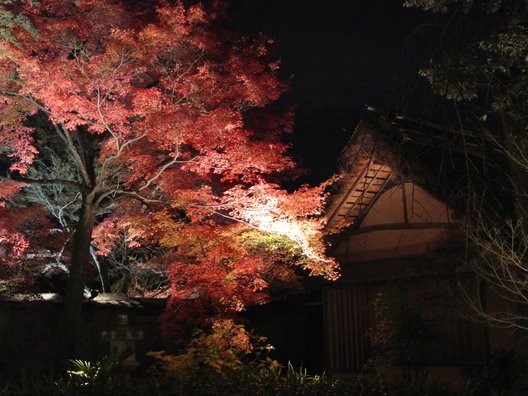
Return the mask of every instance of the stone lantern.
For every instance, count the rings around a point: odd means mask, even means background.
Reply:
[[[121,370],[125,376],[125,379],[129,377],[131,372],[138,367],[139,363],[136,359],[136,346],[135,348],[136,341],[143,339],[143,331],[133,329],[129,324],[128,314],[118,314],[118,325],[111,330],[101,332],[101,340],[109,341],[110,345],[110,358],[117,362],[120,362],[120,366]]]

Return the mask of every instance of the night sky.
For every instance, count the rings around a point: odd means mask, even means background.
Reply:
[[[304,181],[315,183],[324,180],[335,171],[337,157],[364,113],[366,104],[390,110],[401,109],[414,86],[422,84],[417,77],[417,70],[426,63],[427,57],[423,39],[418,39],[423,29],[424,13],[402,7],[402,1],[386,0],[328,0],[324,2],[311,0],[230,0],[232,24],[237,30],[249,32],[261,32],[278,42],[277,56],[282,62],[282,78],[291,80],[291,90],[281,101],[286,105],[294,105],[296,109],[296,120],[292,141],[294,158],[309,172]]]

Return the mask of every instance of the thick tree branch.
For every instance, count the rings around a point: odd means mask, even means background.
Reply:
[[[138,189],[138,191],[141,191],[147,188],[154,182],[171,166],[178,163],[186,163],[194,161],[201,156],[199,155],[196,156],[189,160],[182,160],[178,159],[178,156],[177,156],[171,160],[162,165],[156,173],[152,177],[147,180],[145,184]]]
[[[86,165],[76,147],[71,138],[70,133],[63,125],[59,126],[54,124],[54,127],[57,133],[66,144],[68,149],[72,155],[74,159],[81,174],[84,183],[89,186],[92,184]]]
[[[51,113],[46,107],[30,96],[21,94],[16,92],[5,91],[0,93],[7,96],[14,96],[23,98],[30,102],[34,105],[40,110],[44,112],[45,114],[50,115]]]
[[[61,185],[65,186],[72,187],[79,189],[80,187],[79,183],[71,180],[55,179],[34,179],[21,176],[13,174],[9,174],[10,178],[13,180],[33,185]]]
[[[130,139],[120,146],[116,153],[110,155],[105,158],[101,167],[99,174],[99,179],[96,186],[96,190],[100,189],[105,179],[105,174],[106,170],[112,161],[119,158],[123,153],[125,149],[134,143],[144,138],[148,134],[144,133],[134,138]]]
[[[156,199],[150,199],[145,197],[134,191],[128,191],[120,189],[113,189],[103,193],[99,195],[95,202],[96,208],[101,204],[103,200],[111,196],[115,196],[124,195],[129,196],[142,202],[146,204],[156,203],[160,203],[164,201]]]

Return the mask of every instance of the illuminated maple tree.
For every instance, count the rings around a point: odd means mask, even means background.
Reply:
[[[33,241],[22,213],[38,210],[34,206],[13,208],[12,199],[20,190],[59,185],[72,201],[60,204],[63,209],[71,204],[73,224],[62,224],[70,259],[64,318],[72,329],[80,310],[88,265],[92,258],[110,255],[120,240],[132,248],[148,245],[160,247],[161,253],[143,265],[155,265],[167,272],[170,282],[167,320],[185,317],[185,307],[191,306],[213,315],[239,310],[248,304],[265,301],[267,288],[274,278],[285,279],[295,275],[295,265],[303,267],[313,274],[336,278],[336,264],[324,256],[321,231],[322,188],[307,188],[289,194],[267,178],[296,166],[286,154],[287,146],[281,142],[281,134],[290,127],[291,119],[284,115],[269,117],[270,105],[286,88],[275,75],[279,65],[268,56],[272,42],[261,35],[250,37],[231,32],[226,26],[224,9],[220,4],[184,6],[181,2],[138,5],[134,2],[87,0],[70,1],[46,0],[36,4],[32,2],[6,2],[5,11],[18,16],[4,31],[1,47],[1,148],[10,163],[9,178],[0,182],[1,209],[0,240],[6,260],[21,257]],[[290,259],[279,259],[272,253],[279,246],[288,246]],[[277,239],[260,244],[254,241],[271,234]],[[40,172],[43,168],[59,170],[66,166],[71,172]],[[48,208],[49,219],[55,212]]]

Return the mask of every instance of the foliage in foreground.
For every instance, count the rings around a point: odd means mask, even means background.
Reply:
[[[297,370],[289,363],[287,369],[274,369],[270,367],[264,370],[256,370],[248,366],[236,371],[228,370],[222,373],[211,371],[203,373],[196,372],[192,381],[181,383],[176,377],[169,374],[157,372],[125,382],[117,376],[94,378],[90,380],[84,375],[64,377],[57,380],[50,377],[30,378],[26,376],[17,383],[3,383],[0,388],[0,394],[8,396],[43,396],[110,395],[114,396],[129,395],[176,395],[180,396],[193,395],[199,396],[214,395],[249,395],[253,396],[300,395],[336,395],[395,395],[424,396],[477,395],[476,388],[468,384],[459,388],[443,383],[413,384],[389,384],[377,381],[370,377],[359,377],[343,379],[308,374],[306,370],[301,368]]]
[[[69,369],[59,378],[48,377],[32,378],[24,375],[18,383],[0,383],[0,394],[8,396],[15,395],[47,396],[84,395],[191,395],[203,396],[210,395],[249,395],[254,396],[279,395],[397,395],[431,395],[497,395],[482,381],[468,382],[458,387],[446,384],[421,381],[389,382],[383,374],[382,367],[373,363],[361,373],[353,377],[337,378],[326,375],[312,375],[303,367],[296,368],[289,362],[285,368],[268,355],[272,348],[264,337],[256,336],[231,320],[220,320],[213,325],[210,332],[197,331],[184,349],[174,356],[163,352],[154,352],[149,354],[157,361],[145,372],[130,379],[116,363],[109,358],[97,363],[79,360],[69,360]]]
[[[65,377],[55,381],[52,377],[31,378],[25,377],[18,383],[1,384],[0,393],[7,396],[43,396],[110,395],[114,396],[129,395],[176,395],[180,396],[193,395],[199,396],[214,395],[248,395],[255,396],[306,395],[323,396],[354,395],[375,396],[380,395],[411,396],[490,395],[501,395],[493,392],[477,393],[483,390],[470,383],[457,387],[446,383],[408,384],[390,384],[380,382],[369,376],[365,377],[361,376],[347,379],[333,378],[325,376],[309,375],[305,369],[295,369],[289,363],[287,369],[277,370],[270,368],[258,371],[249,367],[236,371],[227,371],[221,374],[213,372],[197,373],[193,381],[181,383],[173,375],[159,373],[133,379],[127,382],[111,377],[84,383],[77,378]]]

